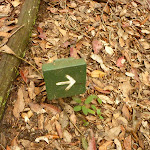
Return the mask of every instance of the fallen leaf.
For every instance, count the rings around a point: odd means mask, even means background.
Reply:
[[[121,47],[124,47],[125,43],[123,38],[119,38],[119,43]]]
[[[87,150],[96,150],[96,144],[94,134],[91,128],[89,131],[89,137],[88,146]]]
[[[57,13],[58,12],[58,8],[52,7],[47,7],[47,10],[50,10],[51,13]]]
[[[100,63],[101,68],[106,72],[110,71],[109,70],[109,68],[105,66],[102,59],[100,55],[92,54],[90,57],[94,60],[98,62],[99,63]]]
[[[61,113],[61,109],[58,108],[58,107],[51,104],[43,103],[42,102],[40,106],[41,106],[47,111],[45,112],[50,112],[54,115],[59,114],[57,113]]]
[[[98,40],[93,40],[92,42],[92,46],[95,54],[98,54],[100,50],[101,50],[103,46],[101,42]]]
[[[40,34],[38,37],[42,39],[46,39],[46,34],[44,33],[42,28],[41,27],[37,27],[37,29]]]
[[[100,148],[97,150],[107,150],[107,148],[108,146],[113,144],[113,141],[106,141],[105,143],[98,147]]]
[[[75,113],[71,114],[70,119],[73,124],[76,125],[76,123],[77,119],[75,114],[73,114]]]
[[[106,133],[105,138],[107,140],[112,140],[118,137],[121,131],[121,127],[119,125],[118,127],[114,127],[112,128],[108,131],[106,131],[106,132],[105,135]]]
[[[62,29],[59,27],[58,28],[59,32],[65,37],[67,35],[67,31]]]
[[[37,138],[36,137],[35,142],[45,141],[48,145],[49,143],[49,141],[47,136],[42,136]]]
[[[64,130],[63,134],[63,138],[65,142],[70,143],[71,143],[72,138],[73,138],[71,134],[66,130]]]
[[[9,53],[7,54],[17,55],[6,45],[5,45],[0,48],[0,52]]]
[[[117,67],[123,67],[125,62],[124,56],[123,56],[119,58],[116,63]]]
[[[35,92],[35,86],[33,81],[30,81],[30,84],[28,88],[28,91],[30,99],[34,99],[36,95]]]
[[[145,73],[141,73],[142,80],[141,78],[141,80],[145,85],[150,86],[150,73],[149,75],[148,71],[143,72]]]
[[[75,47],[73,46],[71,46],[70,49],[70,56],[74,58],[77,58],[78,54],[77,56],[77,51]]]
[[[20,72],[20,74],[24,82],[27,84],[28,81],[27,76],[29,72],[28,73],[28,69],[23,69],[25,70],[21,69]]]
[[[126,150],[131,150],[132,149],[131,146],[131,135],[129,135],[129,136],[125,138],[124,142],[124,146]]]
[[[22,88],[19,88],[18,91],[17,96],[18,96],[16,101],[14,105],[13,114],[16,118],[19,118],[20,116],[20,111],[21,113],[24,109],[25,105],[23,93]]]
[[[95,70],[91,73],[91,77],[100,77],[101,78],[105,76],[107,74],[99,70]]]
[[[69,41],[65,41],[67,42],[64,42],[63,47],[66,48],[71,44]]]
[[[110,104],[114,104],[114,101],[107,96],[105,95],[97,95],[102,101],[102,102],[106,104],[106,103]]]
[[[11,1],[11,3],[14,7],[18,7],[16,6],[20,5],[20,0],[13,0],[15,1]]]
[[[107,54],[112,55],[114,52],[112,48],[108,46],[105,46],[105,49],[106,53],[109,53]]]
[[[126,98],[128,98],[129,95],[132,89],[133,90],[134,89],[130,83],[129,79],[128,81],[126,81],[124,82],[119,84],[119,88],[122,92],[123,96]]]
[[[29,103],[29,105],[32,111],[38,114],[45,113],[46,112],[41,105],[34,103],[30,102],[32,103]]]
[[[120,141],[116,138],[115,137],[114,142],[116,145],[117,149],[115,150],[122,150],[122,147]]]
[[[105,90],[97,86],[94,86],[95,89],[99,92],[105,94],[110,94],[111,93],[110,90]]]
[[[133,78],[140,83],[140,80],[138,75],[137,70],[136,68],[131,68],[131,72],[135,75],[134,76]]]
[[[38,117],[38,128],[39,130],[43,130],[44,119],[44,115],[43,114],[39,114]]]
[[[56,135],[44,135],[46,136],[41,136],[36,138],[35,141],[36,142],[45,141],[48,145],[49,143],[49,139],[58,139],[60,137]]]
[[[55,123],[55,124],[57,132],[60,138],[64,137],[63,136],[62,129],[60,124],[57,120]]]
[[[140,43],[143,47],[143,48],[147,50],[150,49],[150,43],[149,43],[146,41],[140,41]]]
[[[118,124],[126,126],[128,125],[128,122],[124,117],[120,116],[117,118]]]
[[[124,73],[128,76],[133,78],[135,75],[134,74],[130,72],[128,72]]]
[[[131,119],[131,116],[128,109],[124,103],[122,110],[124,116],[129,120]]]
[[[6,5],[0,5],[0,16],[4,17],[8,15],[11,11],[10,6],[11,8],[10,3],[6,4],[8,5],[4,4]]]

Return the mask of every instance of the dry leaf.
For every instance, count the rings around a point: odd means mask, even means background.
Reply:
[[[63,136],[62,129],[60,124],[57,120],[55,123],[55,124],[57,132],[60,138],[64,137]]]
[[[65,142],[70,143],[71,143],[72,138],[73,138],[71,134],[66,130],[64,130],[63,134],[63,138]]]
[[[39,130],[43,130],[44,117],[44,115],[43,114],[39,114],[38,117],[38,128]]]
[[[124,116],[129,120],[131,119],[131,116],[128,109],[124,103],[122,110]]]
[[[129,135],[129,136],[125,138],[124,142],[124,146],[126,150],[131,150],[132,149],[131,146],[131,135]]]
[[[16,6],[20,5],[20,0],[13,0],[15,1],[11,1],[11,3],[14,7],[18,7]]]
[[[103,10],[105,13],[109,14],[110,12],[110,8],[108,4],[106,5],[105,6]]]
[[[73,114],[75,113],[71,114],[70,119],[73,124],[76,125],[76,123],[77,119],[75,114]]]
[[[106,52],[110,55],[112,55],[114,52],[112,48],[108,46],[105,46],[105,48]]]
[[[117,67],[123,67],[125,62],[124,56],[123,56],[119,58],[116,63]]]
[[[0,16],[4,17],[8,15],[11,11],[10,6],[11,8],[10,3],[6,4],[8,5],[4,4],[6,5],[0,5]]]
[[[98,95],[98,96],[102,101],[102,102],[106,104],[106,103],[110,104],[114,104],[114,101],[107,96],[105,95]]]
[[[109,90],[105,90],[97,86],[94,86],[95,89],[99,92],[105,94],[110,94],[110,91]]]
[[[39,106],[41,106],[45,109],[47,113],[50,112],[54,115],[58,114],[56,113],[61,113],[61,111],[58,107],[51,104],[41,103],[41,105]]]
[[[4,45],[4,46],[0,48],[0,52],[9,53],[7,54],[17,55],[6,45]]]
[[[88,146],[87,150],[96,150],[96,144],[94,134],[91,128],[89,131],[89,137]]]
[[[98,40],[93,40],[92,42],[92,46],[95,54],[98,54],[100,50],[101,50],[103,46],[101,42]]]
[[[33,81],[30,81],[30,84],[28,88],[28,91],[30,99],[34,99],[36,95],[35,92],[35,86]]]
[[[58,28],[59,32],[65,37],[67,35],[67,31],[62,29],[59,27]]]
[[[46,34],[44,33],[42,28],[41,27],[37,27],[37,29],[40,34],[38,37],[42,39],[46,39]]]
[[[143,72],[145,73],[141,73],[142,80],[141,78],[141,80],[145,85],[150,86],[150,73],[149,75],[148,71]]]
[[[124,97],[128,98],[128,97],[130,93],[130,91],[134,89],[131,85],[129,80],[127,81],[126,81],[122,83],[119,84],[119,89],[121,90]]]
[[[109,70],[109,68],[105,66],[102,59],[100,55],[92,54],[90,57],[94,60],[98,62],[99,63],[100,63],[102,69],[106,72],[110,71]]]
[[[149,43],[145,41],[140,41],[140,42],[144,49],[148,50],[149,48],[150,50],[150,43]]]
[[[37,138],[36,137],[35,142],[45,141],[48,145],[49,143],[49,141],[47,136],[42,136]]]
[[[108,131],[106,131],[106,132],[105,135],[106,133],[105,138],[107,140],[112,140],[118,137],[121,131],[121,127],[119,126],[117,127],[112,128]]]
[[[134,74],[130,72],[128,72],[124,73],[128,76],[133,78],[135,75]]]
[[[17,99],[14,105],[13,114],[16,118],[19,118],[20,116],[20,111],[21,113],[24,109],[25,105],[23,94],[22,88],[19,88],[18,91],[17,95],[18,95]]]
[[[98,150],[107,150],[107,148],[108,146],[113,144],[113,141],[106,141],[105,143],[100,146]]]
[[[70,49],[70,56],[74,58],[77,58],[78,54],[77,56],[77,51],[75,47],[73,46],[71,46]]]
[[[116,138],[115,137],[114,142],[116,145],[117,149],[115,150],[122,150],[122,147],[120,141]]]
[[[101,78],[105,76],[107,74],[99,70],[95,70],[91,73],[91,77],[100,77]]]
[[[123,39],[124,38],[119,38],[119,43],[121,47],[124,47],[125,43]]]
[[[45,113],[46,112],[41,105],[34,103],[30,102],[32,103],[29,103],[29,105],[32,111],[37,113],[38,114]]]

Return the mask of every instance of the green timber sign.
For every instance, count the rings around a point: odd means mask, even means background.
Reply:
[[[66,59],[59,59],[54,61],[53,63],[43,64],[42,68],[45,82],[46,86],[47,95],[49,100],[59,98],[68,97],[84,93],[86,89],[85,87],[86,81],[86,61],[85,63],[84,59],[64,58]]]

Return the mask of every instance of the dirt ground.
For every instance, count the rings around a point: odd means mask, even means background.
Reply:
[[[150,0],[113,0],[103,1],[99,0],[95,1],[91,0],[42,0],[40,6],[39,12],[26,53],[24,59],[32,65],[22,61],[18,71],[18,76],[11,87],[11,91],[4,116],[1,123],[0,134],[0,149],[5,150],[36,150],[97,150],[150,150]],[[42,76],[42,64],[47,63],[51,63],[56,59],[72,57],[76,59],[84,58],[87,65],[86,88],[86,92],[78,96],[58,99],[48,100],[44,80]],[[16,5],[8,6],[9,2],[2,0],[3,6],[7,7],[6,14],[12,15],[16,19],[21,4],[16,0],[14,1]],[[89,96],[94,96],[86,108],[92,107],[93,111],[86,114],[84,111],[77,111],[74,107],[78,105],[77,99],[83,105]]]

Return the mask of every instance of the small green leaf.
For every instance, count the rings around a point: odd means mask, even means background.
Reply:
[[[86,122],[82,125],[84,126],[88,126],[89,124],[89,122]]]
[[[76,102],[80,104],[81,103],[81,99],[77,97],[73,97],[72,99]]]
[[[101,116],[99,116],[100,119],[105,119]]]
[[[83,104],[82,109],[83,112],[86,116],[88,113],[88,108],[86,108]]]
[[[82,146],[84,150],[87,150],[88,146],[88,145],[87,141],[85,137],[82,137]]]
[[[91,114],[95,115],[95,112],[93,110],[89,109],[88,108],[88,112]]]
[[[91,107],[93,110],[97,110],[96,109],[95,105],[91,105]]]
[[[85,100],[85,104],[89,104],[94,98],[98,98],[97,97],[96,95],[92,95],[88,96],[89,97]]]
[[[97,109],[97,115],[100,115],[101,114],[101,110],[99,109]]]
[[[97,100],[99,104],[102,104],[102,101],[99,97]]]
[[[79,105],[74,107],[74,111],[80,111],[81,110],[81,106]]]

